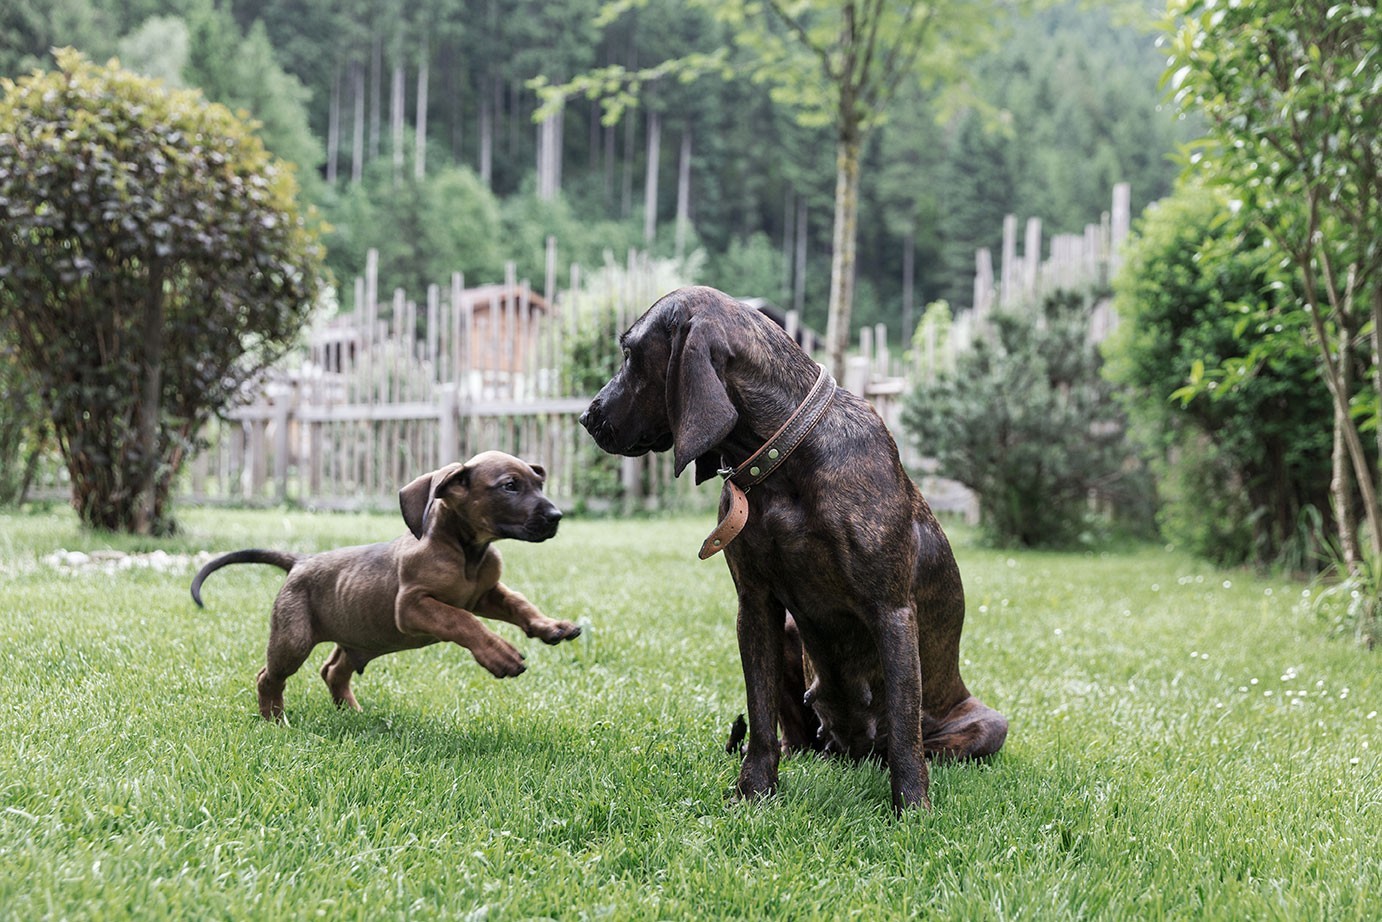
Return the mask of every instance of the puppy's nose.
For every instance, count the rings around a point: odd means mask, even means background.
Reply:
[[[556,525],[563,517],[563,513],[556,506],[551,506],[545,512],[545,517],[552,525]]]

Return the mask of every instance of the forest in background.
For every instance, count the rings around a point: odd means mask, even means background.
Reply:
[[[647,246],[644,215],[653,121],[657,126],[655,254],[696,254],[698,279],[735,293],[800,307],[808,325],[824,328],[834,187],[833,147],[828,128],[804,127],[757,82],[716,76],[648,84],[618,125],[603,125],[598,102],[573,98],[558,125],[560,160],[538,156],[544,132],[531,116],[540,102],[528,82],[539,75],[554,83],[611,63],[639,69],[693,51],[709,52],[731,44],[722,24],[675,0],[633,3],[606,25],[596,24],[605,0],[54,0],[43,10],[25,0],[0,0],[0,75],[13,76],[52,65],[51,48],[70,44],[97,61],[116,55],[126,65],[253,114],[270,149],[299,165],[304,191],[328,225],[328,260],[350,309],[348,280],[362,271],[367,249],[380,249],[381,288],[416,292],[460,269],[472,283],[498,280],[511,259],[522,277],[542,278],[544,239],[555,234],[563,262],[600,263],[604,251]],[[974,249],[999,244],[1003,215],[1039,216],[1050,233],[1077,231],[1105,210],[1113,183],[1131,182],[1134,212],[1169,192],[1178,168],[1169,156],[1191,132],[1177,122],[1157,86],[1166,58],[1139,23],[1140,4],[1065,2],[993,27],[1003,34],[975,67],[961,104],[909,89],[866,150],[862,174],[856,325],[882,322],[905,338],[926,302],[942,298],[963,309],[971,301]],[[682,151],[690,152],[686,240],[675,232]]]

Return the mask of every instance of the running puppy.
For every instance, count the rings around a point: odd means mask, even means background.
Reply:
[[[449,640],[461,646],[497,678],[516,676],[524,671],[523,653],[485,626],[476,615],[508,622],[551,645],[578,636],[580,627],[546,617],[521,594],[500,583],[501,559],[491,542],[504,537],[539,543],[555,536],[562,513],[543,495],[544,468],[492,450],[419,477],[400,490],[400,508],[410,532],[390,542],[338,549],[312,555],[254,549],[229,553],[206,563],[191,583],[192,598],[201,607],[200,587],[209,574],[232,563],[267,563],[284,569],[289,574],[274,603],[266,664],[256,679],[260,713],[265,719],[282,720],[284,681],[299,669],[318,642],[337,644],[320,672],[338,706],[360,709],[350,687],[351,675],[377,656]]]

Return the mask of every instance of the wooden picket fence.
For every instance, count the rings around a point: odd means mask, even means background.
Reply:
[[[444,287],[432,285],[421,302],[400,291],[381,301],[375,254],[354,286],[355,313],[323,323],[309,333],[305,349],[257,382],[245,401],[202,433],[207,446],[189,462],[177,492],[184,501],[254,505],[290,502],[313,508],[393,507],[399,487],[419,474],[486,449],[500,449],[547,466],[549,494],[564,506],[640,508],[714,504],[719,485],[692,486],[690,477],[674,478],[668,454],[621,460],[601,453],[576,421],[593,395],[592,382],[573,377],[573,353],[579,348],[584,364],[617,365],[617,335],[671,286],[646,256],[631,252],[615,273],[596,271],[583,280],[580,267],[571,266],[566,284],[557,282],[555,241],[549,241],[546,273],[540,292],[509,268],[504,283],[468,289],[459,273]],[[905,462],[920,478],[933,508],[975,515],[973,499],[962,488],[926,475],[931,465],[911,443],[901,425],[902,402],[916,381],[953,365],[956,354],[987,333],[992,311],[1019,309],[1049,291],[1102,289],[1115,272],[1130,222],[1128,186],[1114,189],[1112,210],[1079,235],[1056,236],[1044,256],[1040,221],[1029,219],[1019,252],[1016,217],[1006,219],[998,267],[988,250],[977,251],[973,309],[958,312],[944,345],[929,340],[892,346],[884,324],[863,329],[841,384],[870,400],[896,435]],[[66,472],[55,458],[44,464],[30,496],[58,498],[67,494]],[[1090,329],[1091,341],[1103,340],[1115,322],[1107,302],[1098,305]],[[795,313],[777,317],[790,331],[801,326]]]
[[[454,275],[447,290],[432,285],[423,304],[398,291],[386,303],[379,300],[377,257],[371,252],[365,275],[355,283],[356,313],[327,323],[310,332],[305,354],[273,370],[258,386],[254,399],[211,425],[204,435],[209,445],[188,466],[189,499],[197,502],[272,503],[293,502],[316,508],[392,506],[400,486],[420,474],[487,449],[501,449],[547,467],[547,492],[561,504],[608,505],[616,495],[624,506],[657,506],[703,499],[686,478],[676,481],[667,456],[620,460],[601,454],[577,422],[592,396],[573,386],[570,349],[579,336],[588,361],[618,354],[616,335],[664,292],[656,290],[642,255],[631,252],[619,291],[607,292],[601,303],[612,305],[598,332],[581,329],[592,318],[573,308],[570,293],[581,287],[580,268],[572,267],[569,287],[558,292],[550,267],[543,294],[509,270],[505,283],[468,289],[461,274]],[[555,251],[549,242],[549,268]]]
[[[578,310],[575,293],[582,290],[581,269],[573,265],[566,287],[556,285],[555,243],[549,240],[547,274],[540,294],[510,269],[503,284],[469,288],[457,273],[446,290],[432,285],[424,302],[413,302],[401,291],[380,302],[376,256],[371,254],[365,275],[354,283],[355,313],[315,328],[299,361],[275,368],[253,399],[207,429],[208,448],[191,461],[188,479],[189,499],[202,502],[269,503],[293,502],[322,509],[393,505],[399,486],[421,473],[487,449],[501,449],[547,466],[549,494],[565,506],[621,504],[625,509],[712,503],[718,490],[674,478],[667,454],[622,460],[601,454],[577,421],[593,395],[571,377],[571,351],[579,343],[587,364],[604,357],[617,365],[617,334],[663,294],[645,256],[631,252],[613,289],[596,295],[606,314]],[[933,375],[986,331],[993,310],[1016,308],[1049,291],[1104,285],[1113,274],[1130,221],[1128,186],[1115,187],[1112,211],[1079,235],[1056,236],[1044,257],[1040,220],[1028,220],[1021,253],[1017,245],[1017,218],[1006,219],[998,271],[988,250],[976,253],[975,304],[956,318],[942,356],[933,344],[893,349],[883,324],[861,330],[858,350],[848,360],[843,386],[868,398],[895,433],[908,467],[923,474],[929,466],[901,428],[902,401],[918,377]],[[934,507],[974,515],[972,497],[934,479],[923,484]],[[1112,327],[1112,312],[1105,302],[1096,309],[1090,338],[1100,341]],[[790,313],[784,325],[799,326]]]

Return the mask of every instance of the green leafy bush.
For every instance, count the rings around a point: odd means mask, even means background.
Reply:
[[[44,402],[71,479],[74,504],[83,522],[96,527],[145,533],[170,530],[169,489],[204,422],[234,399],[242,386],[291,345],[318,299],[321,254],[315,234],[296,206],[297,186],[292,169],[275,160],[243,121],[192,91],[171,92],[114,64],[98,67],[70,49],[57,52],[58,69],[0,85],[0,316]]]
[[[1116,384],[1159,478],[1162,533],[1196,554],[1221,564],[1281,564],[1297,569],[1319,565],[1323,532],[1311,525],[1328,515],[1332,415],[1329,399],[1314,370],[1314,358],[1299,333],[1299,306],[1288,282],[1274,278],[1274,255],[1221,198],[1197,186],[1188,186],[1152,208],[1142,217],[1115,285],[1115,306],[1122,322],[1107,346],[1109,378]]]
[[[923,452],[938,458],[940,474],[968,485],[980,498],[982,528],[990,540],[1001,545],[1058,546],[1077,542],[1089,527],[1091,510],[1103,499],[1129,510],[1142,508],[1140,478],[1127,464],[1131,452],[1125,441],[1123,417],[1107,383],[1100,377],[1101,357],[1088,338],[1090,303],[1084,295],[1062,292],[1046,298],[1029,313],[997,313],[991,317],[991,335],[979,335],[970,351],[959,355],[954,369],[918,386],[906,401],[903,423]]]

